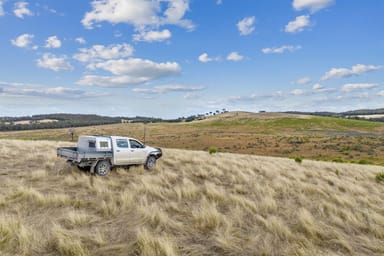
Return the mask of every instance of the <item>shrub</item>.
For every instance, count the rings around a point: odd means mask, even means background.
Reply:
[[[369,161],[364,159],[360,160],[359,159],[358,164],[369,164]]]
[[[342,163],[345,161],[343,159],[339,158],[335,158],[331,160],[333,161],[331,162]]]
[[[212,154],[217,153],[217,148],[215,147],[210,147],[209,150],[209,154]]]
[[[379,182],[383,182],[384,180],[384,171],[377,173],[376,176],[376,181]]]
[[[298,156],[294,158],[295,162],[300,163],[302,163],[302,158]]]

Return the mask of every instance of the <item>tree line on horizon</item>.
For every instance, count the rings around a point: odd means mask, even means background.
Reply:
[[[101,116],[93,114],[54,114],[38,115],[15,117],[0,117],[0,131],[36,130],[37,129],[53,129],[64,128],[79,127],[101,125],[123,123],[148,123],[171,122],[189,122],[203,119],[207,116],[215,115],[226,112],[224,108],[223,110],[219,110],[208,112],[204,114],[198,114],[185,117],[181,117],[174,119],[166,119],[140,116],[132,117],[117,117]],[[44,120],[51,120],[47,122],[40,122]]]

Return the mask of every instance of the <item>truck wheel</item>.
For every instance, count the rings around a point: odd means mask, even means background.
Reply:
[[[108,174],[110,172],[111,168],[111,166],[109,162],[105,160],[103,160],[98,162],[95,168],[95,172],[100,176],[104,176]]]
[[[148,170],[152,170],[155,166],[156,162],[156,158],[153,156],[149,156],[144,166],[145,169]]]

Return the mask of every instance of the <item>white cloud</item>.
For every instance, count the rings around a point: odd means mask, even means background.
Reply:
[[[144,83],[151,80],[151,78],[146,76],[142,77],[138,76],[106,76],[90,75],[86,75],[76,82],[76,84],[81,85],[90,86],[111,87],[118,87],[135,85]]]
[[[343,68],[333,68],[329,71],[325,73],[323,77],[321,79],[322,81],[337,78],[342,78],[360,75],[371,71],[380,70],[384,69],[384,66],[366,65],[361,64],[357,64],[351,67],[351,69]]]
[[[132,58],[128,59],[110,60],[94,64],[91,64],[87,67],[90,69],[102,69],[110,72],[115,75],[127,75],[135,77],[146,77],[150,79],[150,80],[155,79],[162,77],[176,75],[180,73],[181,69],[178,63],[174,62],[169,62],[157,63],[150,60],[141,59],[137,58]]]
[[[300,78],[296,80],[291,82],[292,84],[299,85],[304,85],[309,83],[313,80],[309,77],[304,77]]]
[[[131,45],[127,44],[112,44],[107,46],[101,45],[94,45],[90,48],[83,48],[79,49],[79,53],[74,55],[73,58],[79,61],[84,62],[91,62],[98,61],[128,57],[132,55],[134,51],[133,47]]]
[[[175,85],[164,85],[160,86],[156,86],[153,88],[134,88],[133,91],[138,93],[151,94],[161,94],[169,92],[189,92],[200,91],[205,89],[205,87],[201,86],[193,86]]]
[[[188,93],[184,95],[183,98],[187,100],[193,100],[198,99],[202,97],[202,94],[196,93]]]
[[[11,43],[16,46],[21,48],[25,48],[29,46],[32,42],[32,40],[34,37],[34,35],[30,34],[22,34],[15,39],[11,40]]]
[[[23,1],[15,3],[14,8],[14,12],[15,16],[19,17],[20,18],[24,18],[24,15],[31,16],[34,14],[28,9],[28,3]]]
[[[134,58],[129,59],[109,60],[104,62],[96,63],[88,65],[88,68],[92,70],[101,69],[110,72],[116,76],[109,76],[89,75],[85,76],[76,83],[82,85],[111,87],[118,86],[126,86],[139,84],[169,76],[178,75],[181,71],[179,64],[175,62],[170,62],[158,63],[148,60]]]
[[[165,29],[161,31],[140,31],[139,34],[137,34],[133,35],[133,40],[136,41],[143,41],[148,42],[163,41],[168,39],[171,38],[172,34],[171,33],[168,29]]]
[[[267,94],[253,94],[242,96],[232,96],[227,99],[232,102],[253,102],[260,99],[266,99],[275,98],[280,99],[284,97],[285,97],[285,93],[284,93],[281,91],[278,91]]]
[[[281,54],[287,51],[292,52],[298,50],[302,48],[300,45],[295,46],[291,45],[283,45],[285,46],[277,47],[267,48],[263,48],[262,51],[265,54]]]
[[[37,87],[22,87],[20,88],[9,88],[5,89],[0,88],[0,92],[2,89],[4,94],[9,95],[25,96],[34,97],[40,97],[62,99],[68,99],[90,97],[97,97],[109,95],[108,93],[89,92],[77,89],[61,87],[51,87],[47,88]]]
[[[86,40],[83,38],[81,37],[79,37],[75,39],[76,42],[80,44],[86,44]]]
[[[227,56],[227,60],[229,61],[233,61],[236,62],[240,61],[244,59],[244,56],[241,55],[237,52],[232,52]]]
[[[321,90],[324,88],[323,86],[318,83],[317,83],[312,86],[312,90],[316,91]]]
[[[305,90],[299,89],[295,89],[289,92],[291,93],[289,94],[297,96],[302,95],[304,95],[306,93]]]
[[[66,61],[67,59],[67,57],[65,55],[60,57],[56,57],[55,55],[49,53],[45,53],[41,58],[37,60],[37,65],[42,68],[50,69],[55,71],[72,70],[73,68],[70,63]]]
[[[371,89],[376,87],[379,85],[376,83],[348,83],[350,84],[345,84],[343,85],[341,90],[345,92],[349,92],[354,90],[367,89]]]
[[[317,83],[312,86],[312,92],[315,93],[333,92],[337,91],[336,90],[335,88],[327,88],[318,83]]]
[[[285,27],[285,32],[290,33],[294,33],[301,32],[307,27],[311,25],[310,18],[310,16],[308,15],[301,15],[303,16],[298,16],[294,21],[290,21]]]
[[[213,59],[207,56],[209,55],[206,53],[202,53],[204,54],[201,54],[198,58],[200,62],[206,63],[212,61],[213,61]]]
[[[216,0],[216,4],[219,5],[223,4],[222,3],[222,0]]]
[[[383,96],[384,98],[384,90],[380,91],[376,94],[379,96]]]
[[[3,2],[4,1],[0,0],[0,16],[3,16],[4,15]]]
[[[247,35],[251,34],[254,30],[255,28],[254,23],[255,25],[255,17],[253,16],[251,17],[247,17],[239,21],[237,24],[238,29],[240,33],[240,35]]]
[[[60,48],[61,46],[61,41],[56,37],[58,36],[50,36],[52,37],[48,37],[48,39],[46,41],[45,47],[48,48]]]
[[[109,95],[108,93],[100,92],[102,93],[85,91],[77,89],[69,88],[60,86],[52,87],[46,85],[38,84],[25,83],[15,82],[8,82],[0,81],[0,88],[0,92],[2,90],[4,94],[9,95],[35,96],[51,98],[68,98],[70,99],[83,97],[85,96],[89,97],[93,97]],[[7,86],[2,89],[1,86]]]
[[[87,29],[92,29],[95,23],[99,23],[105,21],[113,24],[122,23],[126,23],[134,25],[136,29],[141,29],[144,27],[157,27],[163,25],[177,25],[185,28],[191,31],[194,27],[193,23],[189,20],[183,19],[184,15],[189,9],[189,0],[167,0],[159,1],[137,0],[127,0],[123,1],[119,0],[94,0],[92,3],[92,10],[84,15],[82,23]],[[167,5],[165,9],[163,5],[164,1]]]
[[[334,3],[334,0],[293,0],[293,1],[292,5],[295,10],[299,11],[307,9],[311,11],[313,13],[325,8]]]
[[[220,61],[220,57],[209,57],[207,53],[202,53],[204,54],[201,54],[198,58],[199,61],[205,63],[215,61]]]

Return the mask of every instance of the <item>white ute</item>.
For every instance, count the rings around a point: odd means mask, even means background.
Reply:
[[[150,170],[155,167],[156,160],[162,156],[162,152],[160,148],[155,148],[147,146],[134,138],[114,136],[87,136],[83,135],[79,137],[77,147],[61,147],[57,148],[57,156],[60,157],[66,158],[69,163],[76,166],[80,169],[86,170],[89,169],[93,173],[103,176],[107,175],[113,166],[119,166],[144,165],[145,169]]]

